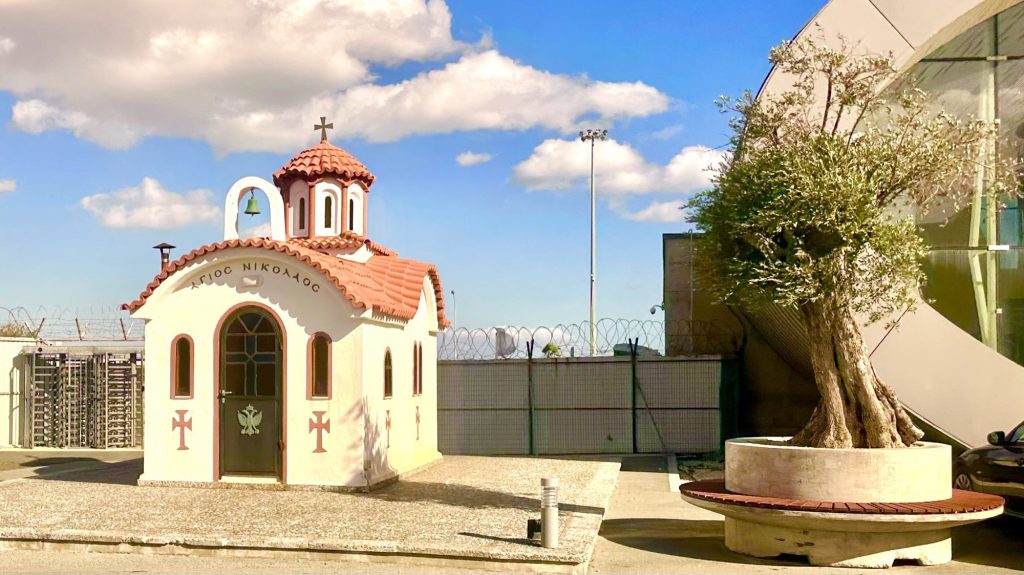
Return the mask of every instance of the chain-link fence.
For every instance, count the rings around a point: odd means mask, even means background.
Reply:
[[[715,356],[662,358],[633,354],[621,357],[533,359],[527,353],[527,359],[438,361],[438,442],[441,453],[458,454],[702,453],[719,450],[723,439],[735,436],[738,371],[734,360]]]

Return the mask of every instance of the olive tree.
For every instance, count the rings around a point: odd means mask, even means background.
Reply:
[[[999,194],[1010,188],[1008,163],[995,161],[995,125],[979,121],[963,121],[936,108],[919,89],[880,91],[895,72],[889,56],[859,55],[844,46],[836,50],[810,40],[782,43],[769,54],[776,73],[793,78],[792,88],[783,93],[722,100],[722,106],[733,113],[731,153],[718,171],[710,189],[695,196],[689,205],[694,223],[703,231],[697,262],[711,288],[725,303],[756,307],[768,304],[792,306],[800,312],[809,335],[811,364],[820,399],[808,424],[790,440],[793,445],[836,448],[865,447],[881,448],[908,446],[922,437],[890,388],[876,376],[864,345],[859,318],[876,321],[913,306],[917,300],[924,246],[911,218],[899,216],[909,205],[920,210],[956,208],[970,199],[979,182],[987,182],[986,193]]]

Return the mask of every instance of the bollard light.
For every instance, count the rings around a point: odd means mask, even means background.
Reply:
[[[548,548],[558,548],[558,503],[557,490],[558,482],[557,478],[541,478],[542,491],[541,504],[541,542],[543,547]]]

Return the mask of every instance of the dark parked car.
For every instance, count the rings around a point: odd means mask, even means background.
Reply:
[[[978,491],[1003,496],[1007,501],[1006,510],[1016,515],[1024,514],[1024,421],[1008,433],[999,431],[988,434],[989,445],[969,450],[960,455],[954,463],[953,472],[953,486],[958,489]]]

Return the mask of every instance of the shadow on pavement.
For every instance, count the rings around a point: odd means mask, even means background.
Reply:
[[[954,561],[992,567],[997,567],[1024,571],[1024,529],[1024,520],[1006,516],[1002,516],[975,524],[953,529],[952,553]]]
[[[137,480],[143,469],[143,459],[139,458],[114,462],[107,462],[89,458],[51,458],[55,460],[67,460],[60,463],[53,463],[36,470],[37,475],[28,477],[27,479],[123,485],[137,485]],[[82,467],[74,465],[81,462]]]
[[[501,537],[482,534],[469,532],[460,532],[459,535],[483,539],[508,543],[520,544],[533,546],[534,544],[533,540],[525,538],[517,538]]]
[[[667,473],[667,465],[667,455],[653,455],[651,456],[630,456],[622,457],[621,462],[621,471],[638,472]]]
[[[736,564],[778,566],[807,566],[806,559],[800,557],[772,559],[759,559],[732,552],[724,546],[723,522],[667,519],[613,519],[604,521],[600,533],[602,537],[618,544],[654,553],[701,560]],[[952,553],[953,561],[990,567],[1024,571],[1024,538],[1019,537],[1024,528],[1024,521],[1009,517],[999,517],[981,523],[953,529]]]
[[[536,511],[540,509],[540,499],[515,495],[498,491],[464,485],[432,482],[399,482],[377,491],[371,492],[365,496],[383,501],[406,502],[433,502],[451,506],[482,509],[493,508],[506,508]],[[560,510],[579,513],[603,515],[605,510],[601,507],[580,505],[569,503],[559,503]]]
[[[657,518],[646,518],[640,519],[624,518],[604,521],[599,534],[606,539],[620,545],[654,553],[700,560],[746,565],[791,566],[806,566],[807,562],[800,557],[789,561],[754,558],[735,553],[726,548],[724,544],[724,523],[719,520],[684,520]]]
[[[58,465],[70,464],[71,463],[100,462],[100,460],[94,457],[80,457],[54,457],[34,458],[24,461],[19,464],[21,467],[42,468],[46,468]]]

